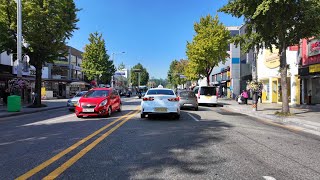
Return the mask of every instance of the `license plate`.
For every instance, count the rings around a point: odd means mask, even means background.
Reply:
[[[206,96],[207,99],[211,99],[211,96]]]
[[[94,109],[83,109],[83,112],[94,112]]]
[[[167,108],[155,108],[153,109],[157,112],[167,112]]]
[[[184,104],[184,106],[193,106],[193,104]]]

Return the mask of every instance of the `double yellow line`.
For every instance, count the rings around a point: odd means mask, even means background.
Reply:
[[[71,158],[66,162],[60,166],[44,178],[45,179],[54,179],[57,177],[67,169],[71,166],[88,152],[91,150],[98,144],[107,137],[113,132],[129,120],[139,112],[139,110],[135,110],[130,112],[125,115],[120,117],[114,121],[107,125],[103,127],[86,137],[79,141],[53,157],[34,168],[22,175],[15,179],[20,180],[27,179],[34,175],[45,168],[61,158],[62,157],[75,149],[95,136],[106,129],[118,122],[122,120],[124,120],[118,124],[91,143]]]

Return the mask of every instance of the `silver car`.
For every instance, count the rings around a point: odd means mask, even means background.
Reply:
[[[69,99],[67,103],[67,106],[71,112],[72,111],[75,109],[76,105],[81,97],[87,93],[87,91],[82,91],[78,93],[77,93],[73,98]]]
[[[181,109],[184,108],[191,108],[197,111],[198,109],[198,105],[197,98],[193,91],[183,90],[178,92],[178,96],[180,97],[180,101],[179,101]]]

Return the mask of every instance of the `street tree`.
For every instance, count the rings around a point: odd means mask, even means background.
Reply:
[[[113,75],[116,70],[114,66],[113,61],[109,60],[109,56],[106,49],[105,41],[102,36],[103,35],[96,32],[95,33],[91,33],[89,36],[89,44],[86,45],[85,48],[83,55],[83,61],[82,66],[84,74],[85,73],[89,80],[91,80],[95,79],[97,82],[98,78],[100,82],[106,84],[111,81],[111,76]]]
[[[118,70],[122,70],[126,68],[125,64],[122,62],[120,62],[122,63],[118,65]]]
[[[287,74],[288,66],[286,58],[286,51],[288,47],[299,44],[300,40],[304,38],[311,38],[320,34],[320,0],[258,0],[254,1],[250,0],[230,0],[229,3],[222,7],[219,11],[227,13],[239,18],[244,18],[246,26],[246,33],[244,36],[236,38],[238,42],[243,43],[247,51],[254,48],[264,47],[271,50],[273,45],[279,50],[282,97],[282,113],[286,114],[290,114],[287,86]]]
[[[188,64],[188,60],[185,60],[181,59],[180,61],[176,60],[173,60],[170,65],[168,72],[168,76],[167,77],[170,84],[174,86],[174,88],[178,88],[176,87],[181,84],[185,84],[186,83],[188,79],[183,77],[185,73],[185,70]]]
[[[207,79],[207,85],[209,85],[210,75],[214,67],[218,66],[220,62],[224,63],[229,56],[227,52],[229,45],[230,33],[227,29],[219,20],[218,16],[212,17],[210,14],[205,17],[201,17],[200,22],[196,22],[194,25],[195,34],[193,38],[192,42],[187,42],[187,47],[186,53],[188,57],[188,65],[185,71],[187,77],[193,80],[199,78],[199,77]]]
[[[34,103],[34,107],[41,107],[41,102],[42,68],[45,63],[51,63],[60,56],[65,56],[60,53],[66,49],[66,40],[72,36],[72,32],[77,29],[76,24],[78,21],[76,13],[80,10],[77,9],[73,0],[48,0],[46,1],[32,0],[22,1],[22,32],[24,40],[29,44],[29,48],[23,49],[23,53],[28,54],[30,58],[30,64],[36,68],[35,91],[37,95],[36,101]],[[0,0],[0,52],[7,51],[8,54],[16,54],[17,50],[16,48],[17,22],[17,12],[16,8],[17,6],[15,1],[4,0]]]
[[[136,70],[140,70],[141,71],[140,74],[140,85],[147,85],[147,84],[149,80],[149,74],[146,68],[145,69],[141,63],[140,63],[136,64],[136,65],[132,67],[131,72],[131,79],[130,79],[133,86],[138,86],[138,72],[135,72]]]

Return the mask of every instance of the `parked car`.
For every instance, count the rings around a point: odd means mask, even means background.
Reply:
[[[195,87],[193,91],[197,97],[199,106],[200,105],[217,105],[218,98],[217,95],[216,87],[208,86],[197,86],[199,87]]]
[[[112,112],[119,111],[119,113],[122,109],[122,103],[119,95],[117,91],[111,88],[96,88],[89,90],[84,96],[80,98],[76,107],[75,112],[77,116],[78,117],[99,116],[111,116]]]
[[[145,115],[156,114],[170,114],[174,115],[175,118],[178,119],[180,118],[180,112],[179,97],[176,96],[173,90],[164,88],[152,88],[154,89],[149,89],[146,94],[143,98],[141,104],[141,118],[145,118],[147,116]]]
[[[75,97],[69,99],[67,102],[67,107],[68,107],[70,111],[74,111],[77,104],[80,98],[88,92],[89,91],[82,91],[78,93],[74,96]]]
[[[183,108],[191,108],[197,111],[198,109],[198,104],[197,97],[194,93],[193,91],[183,90],[182,91],[178,91],[178,94],[177,94],[180,99],[179,101],[180,105],[181,110]]]

